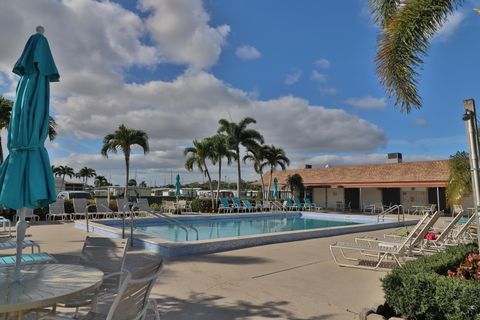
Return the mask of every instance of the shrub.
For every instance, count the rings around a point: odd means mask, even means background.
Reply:
[[[191,205],[191,207],[192,211],[197,212],[212,212],[213,209],[212,208],[211,199],[195,198],[197,199],[192,200]]]
[[[162,209],[162,205],[157,203],[154,203],[150,205],[151,209],[155,210],[156,211],[160,211],[161,213]]]
[[[475,247],[471,245],[461,245],[449,248],[445,251],[434,255],[420,258],[415,261],[408,262],[405,266],[393,270],[381,280],[386,301],[397,313],[409,319],[444,320],[477,319],[476,314],[480,313],[480,283],[457,278],[447,277],[447,273],[450,268],[458,266]]]

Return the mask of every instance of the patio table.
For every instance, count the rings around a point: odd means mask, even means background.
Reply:
[[[413,214],[417,214],[415,213],[421,214],[423,210],[431,208],[428,206],[420,205],[416,205],[414,206],[410,206],[415,209],[414,210],[412,213]]]
[[[0,315],[7,314],[11,317],[6,319],[23,319],[25,311],[53,305],[56,303],[93,291],[101,285],[103,276],[103,272],[97,269],[80,265],[58,264],[41,264],[37,265],[32,265],[22,266],[22,276],[20,281],[14,281],[14,267],[4,267],[0,268]]]

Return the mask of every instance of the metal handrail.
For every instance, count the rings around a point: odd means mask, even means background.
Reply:
[[[401,211],[402,213],[402,221],[405,221],[404,210],[403,211],[403,205],[394,205],[384,210],[380,213],[377,216],[377,222],[381,221],[380,220],[380,215],[382,215],[382,221],[384,221],[385,217],[386,214],[394,212],[396,209],[398,217],[398,221],[400,221],[400,209],[402,209]]]
[[[90,207],[94,207],[97,205],[93,204],[87,204],[86,208],[85,206],[85,211],[86,227],[86,231],[88,234],[89,230],[89,213],[88,211]]]
[[[177,226],[186,232],[186,239],[188,242],[189,238],[189,233],[188,229],[189,229],[193,230],[196,234],[196,240],[199,240],[199,233],[197,229],[191,225],[185,224],[163,213],[146,208],[140,207],[137,203],[133,203],[133,205],[131,209],[131,216],[133,216],[133,211],[135,208],[139,210],[144,211],[156,217],[161,219],[165,219],[168,222],[173,224]],[[132,234],[133,236],[133,232],[132,230]]]

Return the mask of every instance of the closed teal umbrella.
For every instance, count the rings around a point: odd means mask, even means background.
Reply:
[[[54,180],[48,154],[44,146],[48,133],[50,82],[59,81],[59,74],[55,65],[47,40],[43,34],[43,27],[37,27],[37,33],[30,37],[21,56],[13,68],[13,72],[21,77],[17,85],[16,95],[8,131],[8,145],[9,154],[0,169],[0,204],[12,209],[19,209],[20,220],[17,224],[17,267],[19,267],[21,255],[21,247],[26,227],[24,219],[26,208],[35,208],[42,207],[54,202],[56,197]]]
[[[276,176],[274,179],[274,187],[273,192],[273,196],[276,200],[279,196],[278,183],[278,180]]]
[[[180,180],[180,176],[178,173],[176,177],[175,192],[175,196],[177,197],[177,201],[181,194],[180,195],[181,184]]]

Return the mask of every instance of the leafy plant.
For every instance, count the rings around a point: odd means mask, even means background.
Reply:
[[[472,297],[475,296],[475,302],[480,296],[480,283],[446,276],[452,267],[457,266],[464,260],[467,255],[475,249],[475,245],[460,245],[449,248],[445,251],[434,255],[420,258],[415,261],[408,262],[405,266],[393,270],[381,280],[386,301],[397,313],[409,319],[419,320],[423,319],[434,320],[459,320],[478,319],[476,315],[480,310],[480,302],[472,308]],[[449,296],[448,301],[444,296]]]
[[[209,199],[195,198],[197,199],[193,199],[191,203],[191,208],[193,212],[212,212],[213,209],[211,201]]]

